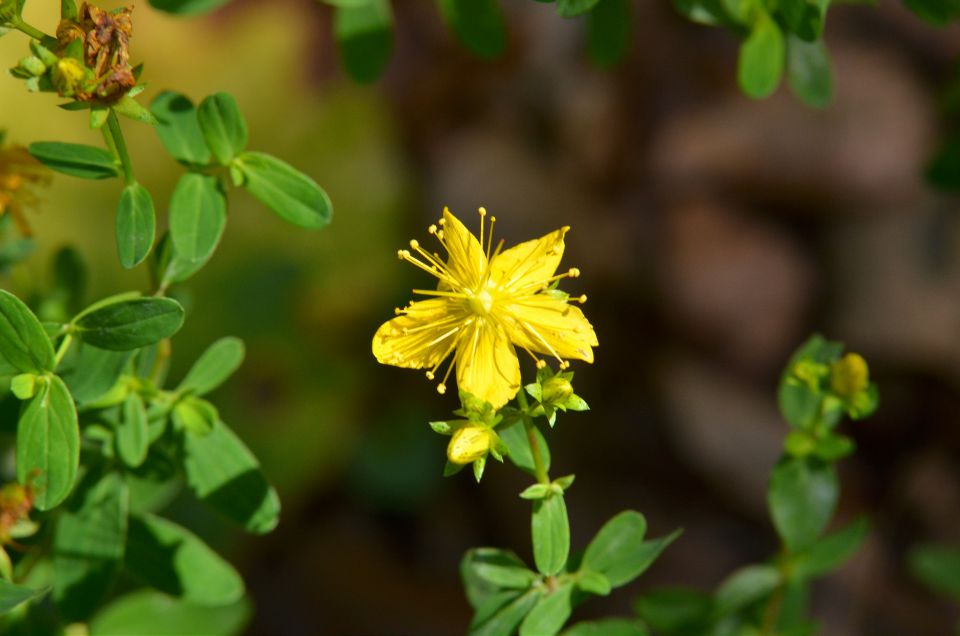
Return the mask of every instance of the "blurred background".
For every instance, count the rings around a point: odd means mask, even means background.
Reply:
[[[244,367],[214,398],[227,422],[247,441],[280,491],[284,510],[278,530],[265,537],[246,537],[184,495],[172,512],[241,568],[257,610],[249,634],[462,634],[470,617],[456,569],[464,550],[480,544],[512,548],[530,563],[528,503],[515,496],[529,481],[511,466],[491,463],[480,486],[467,473],[443,479],[445,441],[426,426],[457,407],[454,396],[440,397],[422,374],[378,365],[369,351],[372,334],[426,277],[394,256],[448,205],[471,225],[481,204],[498,217],[497,234],[512,244],[570,224],[565,262],[584,273],[564,289],[591,296],[585,309],[601,340],[595,365],[574,364],[576,388],[594,410],[561,418],[550,437],[556,474],[578,474],[569,498],[574,548],[581,548],[606,519],[626,507],[643,511],[655,537],[681,526],[687,531],[640,581],[610,597],[582,606],[575,618],[629,613],[632,597],[659,584],[711,588],[740,564],[767,558],[778,546],[765,509],[766,480],[787,429],[776,410],[775,389],[786,358],[813,330],[866,355],[881,392],[881,409],[869,421],[844,425],[860,448],[842,464],[841,524],[868,513],[876,525],[865,548],[841,572],[817,585],[813,604],[827,636],[946,635],[958,612],[913,581],[903,564],[907,548],[920,541],[960,542],[960,201],[925,186],[922,169],[948,128],[939,103],[960,50],[960,29],[932,30],[894,2],[832,10],[826,34],[835,69],[835,103],[823,112],[803,107],[785,89],[764,103],[747,100],[735,87],[736,41],[729,33],[688,23],[666,2],[635,2],[634,43],[626,63],[609,72],[590,66],[584,53],[583,22],[559,20],[550,5],[508,1],[509,53],[495,63],[476,60],[454,41],[431,2],[396,1],[396,40],[387,75],[373,86],[357,86],[340,72],[327,8],[309,0],[237,0],[204,20],[176,20],[137,3],[132,57],[146,61],[147,101],[162,89],[175,88],[197,100],[220,89],[234,93],[251,126],[251,148],[277,154],[310,174],[329,191],[336,208],[334,224],[317,234],[287,226],[241,191],[232,191],[227,234],[213,262],[186,287],[189,320],[175,341],[173,379],[217,336],[239,335],[249,346]],[[119,185],[56,177],[31,221],[41,249],[13,283],[24,286],[48,276],[49,255],[64,243],[76,244],[92,266],[93,296],[148,286],[145,270],[121,271],[113,249],[113,215]],[[59,111],[53,96],[27,94],[18,79],[0,76],[0,122],[14,142],[57,140],[99,143],[82,114]],[[126,122],[138,177],[155,195],[159,212],[181,172],[147,126]],[[24,37],[0,39],[0,58],[10,67],[26,53]],[[55,4],[32,1],[25,17],[52,30]]]

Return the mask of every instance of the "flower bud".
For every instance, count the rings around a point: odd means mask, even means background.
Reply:
[[[447,455],[450,462],[461,465],[471,463],[485,456],[490,449],[493,439],[492,430],[486,427],[474,426],[465,426],[456,430],[453,434],[447,449]]]
[[[64,58],[59,60],[53,68],[52,80],[55,87],[60,95],[66,97],[76,95],[82,91],[83,84],[88,72],[86,68],[78,61],[72,58]]]
[[[542,387],[542,403],[552,405],[560,405],[565,403],[573,394],[573,388],[571,382],[565,378],[558,375],[550,378],[543,382]]]
[[[851,398],[865,391],[869,384],[869,372],[867,364],[863,357],[855,353],[848,353],[838,361],[832,364],[831,369],[830,383],[831,389],[835,394],[843,398]]]

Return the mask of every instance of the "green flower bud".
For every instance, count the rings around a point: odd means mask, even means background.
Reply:
[[[567,379],[559,375],[557,375],[546,380],[542,385],[541,402],[545,404],[556,405],[563,405],[573,394],[573,388],[571,382]]]
[[[447,455],[450,463],[462,465],[474,462],[486,456],[490,449],[493,442],[493,435],[492,430],[486,427],[474,426],[465,426],[456,430],[453,434],[447,449]]]
[[[839,360],[831,365],[830,385],[832,392],[842,398],[849,399],[865,391],[869,384],[869,372],[867,364],[863,357],[855,353],[848,353]]]
[[[35,56],[29,56],[20,60],[17,69],[19,71],[26,76],[38,77],[46,73],[47,67],[42,60]]]

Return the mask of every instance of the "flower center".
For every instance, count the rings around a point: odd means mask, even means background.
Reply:
[[[494,301],[494,297],[488,289],[484,288],[474,293],[469,297],[469,305],[472,312],[478,314],[487,314],[491,311]]]

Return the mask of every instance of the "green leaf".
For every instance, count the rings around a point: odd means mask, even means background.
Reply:
[[[149,0],[150,5],[159,10],[169,13],[181,16],[192,16],[210,12],[230,2],[230,0]]]
[[[943,547],[932,545],[924,545],[913,548],[909,555],[909,566],[915,576],[933,590],[939,593],[950,597],[956,601],[960,599],[960,549]]]
[[[180,163],[190,166],[205,166],[210,163],[211,154],[199,125],[196,108],[186,95],[168,91],[158,95],[151,104],[151,110],[158,121],[156,131],[167,152]]]
[[[253,614],[249,603],[245,600],[226,606],[212,607],[180,602],[166,595],[148,590],[142,590],[118,598],[98,613],[89,623],[90,636],[192,636],[238,636]]]
[[[693,590],[668,588],[652,591],[637,599],[634,607],[639,617],[656,632],[662,632],[671,636],[701,636],[710,632],[713,603],[711,598]]]
[[[904,4],[920,18],[935,26],[941,27],[946,26],[952,21],[960,17],[960,0],[904,0]]]
[[[220,241],[226,225],[227,200],[224,192],[217,178],[197,173],[187,173],[181,177],[171,198],[169,210],[169,231],[176,256],[193,264],[204,264],[212,255]]]
[[[812,546],[833,515],[839,495],[839,487],[834,467],[813,458],[784,458],[774,468],[768,493],[768,504],[774,524],[780,536],[791,551],[798,552]]]
[[[570,583],[564,583],[554,590],[541,596],[535,605],[523,621],[519,631],[519,636],[553,636],[559,632],[569,617],[572,611],[571,595],[575,586]]]
[[[279,521],[280,503],[277,494],[263,476],[256,458],[225,424],[218,422],[210,433],[204,436],[185,434],[184,466],[189,486],[200,499],[253,533],[263,534],[272,530]]]
[[[140,466],[146,459],[150,441],[149,436],[146,408],[142,398],[136,393],[131,392],[123,403],[122,417],[115,433],[115,441],[117,453],[124,464],[132,468]]]
[[[832,99],[832,79],[829,60],[826,48],[822,40],[810,43],[791,35],[787,42],[788,61],[788,81],[791,88],[798,97],[808,105],[817,108],[824,108],[829,105]]]
[[[468,552],[461,565],[461,571],[470,570],[463,574],[464,578],[471,578],[475,577],[486,584],[485,589],[487,593],[494,590],[507,589],[525,589],[531,586],[538,578],[537,574],[529,569],[514,553],[494,548],[476,548]]]
[[[556,494],[546,499],[534,501],[531,525],[534,556],[537,568],[543,575],[550,575],[557,574],[565,565],[568,557],[570,543],[569,524],[565,502],[562,495]]]
[[[72,345],[58,368],[58,374],[62,377],[79,408],[96,402],[110,391],[121,378],[133,354],[132,352],[118,352],[101,349],[84,342],[80,342]]]
[[[618,63],[625,55],[629,46],[630,38],[630,24],[631,12],[628,0],[600,0],[588,17],[587,30],[587,48],[589,57],[597,64],[602,67],[611,67]]]
[[[227,165],[246,148],[248,141],[248,132],[247,125],[234,97],[228,93],[221,92],[207,97],[201,102],[197,111],[197,120],[204,139],[214,158],[222,165]]]
[[[270,155],[262,153],[249,152],[239,156],[235,164],[244,176],[243,185],[248,192],[286,221],[295,225],[309,229],[319,229],[329,224],[332,216],[332,203],[324,190],[314,181],[288,164]]]
[[[577,574],[576,585],[581,590],[593,594],[601,596],[609,595],[612,589],[609,579],[601,573],[581,568]]]
[[[52,370],[54,366],[54,352],[51,343],[38,319],[20,299],[5,290],[0,290],[0,355],[17,370],[24,373],[36,373]]]
[[[736,24],[724,9],[720,0],[674,0],[674,5],[678,11],[694,22],[711,26],[725,26],[732,27]]]
[[[119,173],[114,157],[106,149],[80,144],[57,142],[38,142],[30,145],[28,149],[32,156],[51,169],[68,175],[86,179],[103,179],[117,177]]]
[[[500,56],[506,48],[506,31],[503,16],[496,0],[439,0],[439,7],[444,18],[463,45],[480,57],[490,59]]]
[[[208,435],[219,420],[219,414],[215,407],[208,401],[189,395],[177,402],[172,413],[172,418],[177,430],[200,436]]]
[[[153,201],[149,191],[138,183],[132,183],[125,187],[119,200],[116,219],[116,242],[121,265],[128,269],[133,268],[144,260],[150,252],[155,236],[155,214]]]
[[[662,551],[680,535],[680,531],[654,540],[642,541],[646,530],[646,522],[642,514],[634,511],[624,511],[615,516],[604,525],[588,546],[583,557],[582,564],[583,568],[604,574],[612,587],[619,587],[634,579],[648,569]]]
[[[858,550],[869,532],[870,524],[866,519],[859,519],[841,530],[827,536],[816,543],[806,551],[796,555],[792,560],[790,573],[795,577],[805,579],[824,575],[840,567],[852,554]]]
[[[0,578],[0,615],[5,614],[20,605],[35,598],[39,598],[47,593],[47,589],[36,590],[26,587],[17,585],[7,580]]]
[[[556,0],[556,9],[559,16],[566,18],[571,18],[589,12],[598,4],[599,0]]]
[[[129,94],[124,96],[110,107],[111,109],[118,114],[142,123],[151,125],[155,125],[159,122],[152,113]]]
[[[177,392],[193,394],[199,396],[205,395],[217,388],[231,376],[242,364],[245,354],[245,348],[242,340],[234,337],[223,337],[212,344],[197,360],[177,387]]]
[[[775,21],[768,14],[761,14],[748,38],[741,47],[740,51],[738,75],[740,86],[747,95],[754,98],[765,98],[772,94],[780,84],[785,62],[785,45],[783,35]]]
[[[171,299],[154,297],[144,298],[140,297],[110,303],[81,316],[74,323],[75,330],[83,340],[97,347],[113,351],[123,351],[135,349],[156,343],[175,334],[181,328],[184,318],[184,312],[180,304]]]
[[[476,615],[469,631],[469,636],[502,636],[506,634],[512,634],[517,627],[538,601],[541,595],[538,591],[532,590],[517,596],[510,592],[505,598],[508,602],[501,604],[492,611],[485,611],[478,609],[477,616],[482,616],[484,620],[478,621]]]
[[[186,529],[168,520],[149,514],[131,517],[125,561],[127,569],[153,588],[186,601],[200,605],[219,606],[234,603],[243,597],[244,585],[240,576],[233,567],[197,537]]]
[[[54,595],[60,613],[66,620],[73,621],[87,618],[109,590],[123,556],[126,544],[129,497],[125,482],[120,474],[112,472],[104,475],[88,473],[56,524],[53,541]]]
[[[498,434],[508,448],[508,457],[517,467],[531,475],[536,476],[535,464],[526,431],[522,421],[517,421],[516,423],[497,429]],[[551,463],[551,457],[546,440],[540,430],[536,428],[535,435],[540,453],[546,470],[549,471]]]
[[[352,6],[339,6],[335,8],[334,21],[334,32],[337,40],[343,66],[354,80],[364,83],[372,82],[380,77],[389,59],[393,44],[393,20],[390,5],[387,0],[369,0]]]
[[[35,506],[40,510],[49,510],[64,500],[74,485],[79,463],[79,430],[76,409],[68,388],[58,376],[47,376],[44,386],[22,409],[18,423],[16,449],[17,478],[20,483],[32,485],[36,491]]]
[[[650,636],[644,628],[641,622],[635,619],[621,618],[608,618],[602,620],[583,622],[577,624],[563,632],[563,636]]]
[[[60,0],[61,10],[61,20],[75,20],[79,14],[75,0]]]
[[[749,606],[769,596],[781,582],[781,575],[775,566],[764,564],[757,564],[740,568],[725,579],[718,588],[715,597],[715,606],[718,616],[726,616]]]

